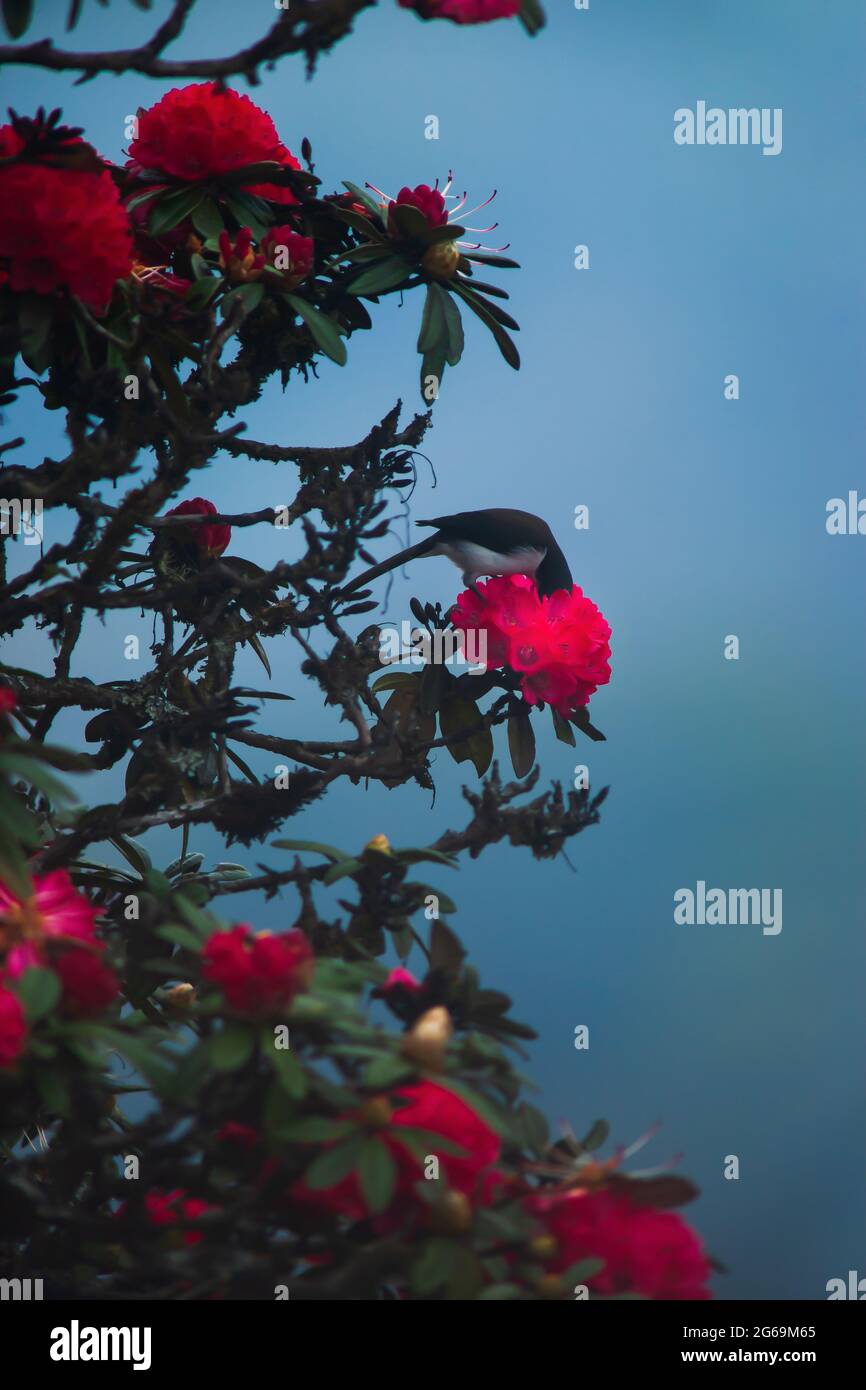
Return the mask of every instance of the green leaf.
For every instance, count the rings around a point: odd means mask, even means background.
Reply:
[[[347,358],[346,345],[334,321],[306,300],[296,294],[286,294],[285,298],[306,323],[316,344],[325,354],[339,365],[345,365]]]
[[[381,676],[373,683],[371,689],[373,693],[413,686],[419,679],[417,674],[402,672],[397,671]]]
[[[555,733],[558,740],[573,747],[576,745],[575,735],[569,722],[552,706],[550,706]]]
[[[23,1006],[29,1023],[34,1023],[52,1011],[58,1002],[62,993],[60,977],[52,970],[41,967],[30,967],[15,982],[15,990]]]
[[[593,1152],[602,1146],[608,1138],[610,1131],[610,1125],[605,1119],[599,1119],[594,1122],[586,1136],[579,1142],[581,1150],[588,1152]]]
[[[248,226],[256,239],[260,242],[269,228],[274,224],[271,210],[266,202],[254,195],[240,192],[233,192],[224,194],[225,202],[239,226]]]
[[[264,295],[264,287],[259,281],[241,285],[230,291],[222,300],[220,308],[222,317],[225,319],[235,304],[239,302],[243,307],[245,315],[250,314],[260,303]]]
[[[205,307],[219,290],[224,286],[221,278],[214,276],[206,275],[196,280],[189,289],[185,297],[185,302],[188,307],[194,310],[198,310]]]
[[[384,1142],[376,1138],[369,1138],[364,1143],[361,1150],[358,1168],[361,1189],[369,1211],[373,1214],[379,1214],[386,1210],[392,1200],[396,1186],[397,1170],[393,1156]]]
[[[353,874],[362,867],[361,862],[359,859],[353,857],[345,859],[335,864],[327,871],[322,880],[323,884],[331,884],[342,878],[349,876]]]
[[[201,951],[202,941],[198,935],[189,929],[180,925],[169,925],[157,929],[155,935],[167,941],[180,946],[193,953],[197,954]]]
[[[55,1068],[38,1068],[35,1077],[36,1085],[46,1109],[54,1114],[65,1117],[70,1113],[71,1105],[71,1098],[69,1085],[65,1076]]]
[[[398,1084],[408,1079],[413,1073],[413,1069],[405,1060],[387,1056],[381,1056],[370,1062],[361,1075],[361,1085],[367,1089],[385,1089]]]
[[[304,1144],[323,1143],[344,1138],[355,1130],[351,1122],[329,1119],[325,1117],[312,1116],[283,1122],[279,1127],[281,1141]]]
[[[221,212],[216,202],[211,197],[204,197],[200,203],[192,210],[191,219],[194,227],[205,239],[212,238],[218,238],[225,225]]]
[[[343,1180],[356,1166],[367,1138],[362,1132],[356,1131],[345,1140],[326,1150],[315,1159],[304,1174],[304,1181],[309,1188],[316,1191],[329,1189]]]
[[[513,369],[518,370],[520,366],[520,358],[518,350],[508,334],[497,319],[493,310],[487,303],[472,293],[463,285],[453,282],[454,293],[459,294],[490,331],[505,360]]]
[[[453,1242],[442,1238],[432,1238],[426,1242],[419,1257],[413,1264],[410,1274],[410,1280],[413,1291],[420,1296],[432,1293],[446,1283],[453,1271],[459,1247]]]
[[[374,217],[378,218],[384,215],[382,210],[377,200],[368,192],[362,189],[354,183],[343,179],[343,186],[352,194],[356,201],[367,207],[370,212]]]
[[[444,351],[448,336],[448,332],[442,300],[443,296],[439,286],[431,282],[427,289],[417,345],[418,352],[423,353],[437,349]]]
[[[6,748],[4,752],[3,763],[4,767],[11,775],[20,777],[36,787],[54,801],[68,802],[72,797],[67,788],[50,772],[40,763],[23,752]]]
[[[459,695],[450,695],[439,711],[440,728],[442,735],[448,742],[448,750],[455,762],[472,761],[479,777],[483,775],[492,761],[494,746],[491,730],[483,726],[479,708],[474,701]],[[467,737],[467,731],[474,728],[476,732]]]
[[[395,289],[409,278],[412,268],[404,257],[392,256],[365,271],[348,284],[347,289],[351,294],[373,296]]]
[[[146,872],[152,868],[152,862],[147,851],[134,840],[126,836],[118,835],[110,838],[110,842],[136,871],[143,878]]]
[[[318,853],[335,862],[342,861],[347,857],[345,852],[325,843],[296,839],[282,839],[272,842],[272,847],[280,849],[302,851],[308,851]]]
[[[461,314],[451,294],[444,288],[438,285],[434,285],[430,287],[436,289],[441,298],[444,317],[447,329],[449,347],[446,354],[446,360],[449,365],[454,366],[460,361],[464,347],[464,335]]]
[[[177,226],[193,212],[203,200],[204,194],[201,188],[194,186],[177,190],[155,200],[148,219],[147,230],[149,235],[157,237]]]
[[[488,1284],[478,1295],[478,1301],[501,1301],[512,1300],[520,1297],[521,1289],[517,1284],[502,1282],[504,1283]]]
[[[529,714],[521,712],[510,716],[508,720],[508,738],[510,754],[515,775],[522,779],[531,771],[535,760],[535,738]]]
[[[2,0],[2,11],[5,26],[11,38],[15,40],[23,36],[30,24],[33,14],[34,0]]]
[[[278,1083],[290,1098],[297,1100],[303,1099],[308,1089],[308,1078],[300,1062],[291,1049],[286,1049],[271,1047],[268,1052]]]
[[[50,297],[33,294],[21,295],[18,307],[18,317],[22,356],[29,366],[36,371],[44,370],[40,364],[42,356],[49,346],[49,341],[53,323],[53,302]]]
[[[238,1024],[227,1024],[222,1031],[212,1037],[210,1041],[210,1059],[214,1067],[220,1071],[236,1071],[248,1062],[254,1050],[255,1037],[251,1028]]]
[[[605,1266],[605,1260],[597,1257],[590,1257],[578,1261],[569,1267],[559,1276],[563,1283],[564,1287],[570,1290],[577,1284],[585,1284],[592,1278],[603,1270]]]

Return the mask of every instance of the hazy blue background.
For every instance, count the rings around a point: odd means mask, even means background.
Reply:
[[[367,179],[390,192],[448,172],[479,201],[497,186],[498,234],[525,268],[499,277],[512,292],[524,367],[513,375],[474,320],[463,364],[447,375],[427,444],[440,481],[435,492],[423,467],[414,517],[486,505],[529,507],[552,523],[579,581],[613,624],[613,680],[591,707],[609,742],[570,750],[540,730],[542,781],[570,778],[577,760],[588,762],[594,787],[612,786],[601,825],[572,843],[567,863],[543,864],[505,847],[441,880],[461,904],[457,924],[488,984],[508,990],[541,1036],[531,1060],[549,1114],[582,1130],[602,1114],[625,1143],[659,1120],[663,1131],[641,1158],[659,1163],[680,1150],[703,1195],[688,1214],[731,1273],[715,1282],[719,1298],[823,1298],[827,1279],[865,1268],[863,1091],[863,538],[826,535],[825,503],[863,484],[863,6],[856,0],[732,0],[723,7],[684,0],[596,0],[588,14],[553,0],[547,32],[531,42],[515,22],[461,30],[445,23],[424,25],[386,0],[306,83],[298,61],[283,61],[255,92],[292,149],[308,134],[325,186]],[[246,415],[252,436],[294,443],[354,442],[401,396],[418,410],[415,345],[421,300],[379,309],[374,333],[352,338],[348,371],[323,363],[320,383],[272,390]],[[339,789],[290,831],[354,848],[380,830],[399,844],[420,843],[465,820],[458,770],[440,754],[436,806],[417,790]],[[124,117],[171,85],[127,76],[86,85],[23,71],[3,74],[4,101],[23,111],[60,102],[108,157],[122,157]],[[771,159],[755,148],[680,148],[673,143],[673,111],[697,103],[784,108],[784,152]],[[672,894],[700,878],[715,886],[783,888],[784,931],[769,938],[756,927],[675,927]],[[225,460],[190,485],[228,511],[286,501],[294,494],[292,468]],[[207,54],[249,44],[274,18],[271,5],[209,2],[189,29],[182,50]],[[293,647],[271,643],[275,687],[300,698],[266,710],[269,727],[298,734],[331,727],[297,673]],[[91,631],[73,670],[99,680],[121,675],[121,636],[138,631],[146,651],[150,625],[133,614]],[[116,1],[109,12],[94,11],[69,41],[81,47],[138,42],[168,8],[145,17]],[[404,618],[410,594],[452,602],[459,581],[445,560],[395,581],[388,616]],[[28,463],[60,449],[56,422],[26,404],[8,423],[31,432]],[[273,563],[286,539],[259,529],[237,534],[231,551]],[[47,645],[30,636],[6,659],[48,661]],[[258,926],[291,921],[294,903],[259,908]],[[177,831],[152,841],[164,862],[179,850]],[[723,400],[723,376],[740,375],[741,400]],[[591,270],[574,271],[575,244],[590,245]],[[726,1154],[741,1158],[740,1182],[722,1179]],[[574,1026],[590,1025],[590,1051],[573,1050]],[[723,638],[739,635],[740,661],[723,660]],[[576,504],[590,506],[590,530],[572,529]],[[440,141],[424,140],[426,115],[440,117]],[[75,740],[81,722],[69,714],[55,732]],[[214,840],[196,830],[191,847],[216,853]],[[249,658],[241,676],[261,685],[261,669]]]

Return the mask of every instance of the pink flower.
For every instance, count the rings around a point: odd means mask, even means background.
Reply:
[[[414,9],[422,19],[444,18],[459,24],[472,24],[486,22],[501,18],[513,17],[519,13],[521,6],[521,0],[399,0],[400,7]]]
[[[300,235],[287,226],[278,226],[268,230],[261,243],[262,250],[269,264],[281,272],[285,288],[292,289],[302,282],[310,273],[313,267],[314,253],[314,242],[312,238]]]
[[[20,1001],[15,994],[3,987],[3,972],[0,970],[0,1070],[7,1070],[13,1068],[24,1047],[27,1032],[24,1011]]]
[[[150,1224],[159,1227],[182,1227],[197,1220],[205,1212],[217,1209],[203,1199],[188,1197],[184,1189],[179,1188],[166,1192],[152,1190],[145,1195],[144,1202],[145,1211]],[[203,1232],[188,1229],[183,1231],[182,1243],[187,1246],[197,1245],[203,1238]]]
[[[248,926],[241,924],[229,930],[215,932],[207,939],[202,954],[202,977],[219,987],[228,1005],[237,1012],[248,1017],[266,1017],[283,1011],[297,994],[308,987],[314,971],[314,958],[310,945],[301,931],[294,930],[278,935],[264,933],[254,936]]]
[[[231,538],[231,527],[225,523],[205,523],[177,529],[183,532],[183,539],[191,543],[202,559],[211,560],[219,557],[227,547]],[[166,516],[211,515],[218,515],[218,510],[214,503],[205,498],[195,498],[186,500],[167,512]]]
[[[160,172],[190,182],[203,182],[258,162],[272,162],[297,170],[300,164],[280,140],[271,117],[246,96],[212,81],[173,89],[138,116],[138,134],[130,145],[128,166],[135,174],[143,170]],[[252,184],[244,190],[278,203],[293,204],[298,201],[288,188],[270,184]]]
[[[444,196],[439,189],[422,184],[414,188],[404,187],[399,190],[396,200],[391,200],[388,205],[389,223],[391,211],[395,206],[406,205],[413,206],[421,212],[430,226],[434,227],[447,223],[448,219]]]
[[[606,1189],[592,1192],[576,1191],[533,1196],[526,1200],[526,1209],[542,1223],[546,1233],[554,1238],[557,1248],[546,1264],[551,1273],[560,1273],[582,1259],[603,1258],[605,1267],[586,1281],[590,1292],[604,1296],[629,1292],[660,1300],[704,1300],[712,1297],[707,1285],[710,1273],[709,1261],[695,1232],[676,1214],[637,1204],[627,1196]]]
[[[33,893],[22,900],[0,881],[0,958],[5,957],[5,967],[10,977],[16,977],[29,967],[43,963],[46,948],[71,941],[93,944],[95,940],[94,922],[100,911],[77,891],[66,870],[58,870],[33,880]]]
[[[520,690],[528,704],[548,703],[565,717],[586,705],[599,686],[610,681],[610,627],[599,610],[577,586],[541,597],[532,579],[524,575],[498,576],[476,586],[478,593],[467,590],[460,595],[451,615],[452,625],[461,632],[484,632],[487,645],[487,670],[507,666],[521,675]]]
[[[68,1016],[82,1018],[94,1017],[102,1013],[112,1005],[118,996],[119,984],[115,973],[104,964],[98,951],[80,947],[72,947],[54,955],[51,964],[61,979],[62,989],[61,1010]]]
[[[387,995],[391,991],[398,989],[404,989],[414,993],[420,991],[424,986],[405,968],[401,966],[392,969],[384,982],[379,988],[378,992],[383,995]]]

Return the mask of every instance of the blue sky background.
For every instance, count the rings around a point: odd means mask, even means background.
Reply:
[[[413,517],[495,504],[540,512],[557,532],[576,578],[613,626],[613,680],[591,707],[609,742],[565,748],[537,717],[542,780],[570,780],[576,762],[588,763],[594,788],[611,785],[601,824],[571,843],[568,863],[540,864],[512,848],[493,849],[442,884],[461,906],[456,924],[486,982],[514,995],[517,1014],[540,1030],[531,1063],[548,1114],[583,1130],[601,1114],[625,1144],[659,1120],[662,1132],[641,1157],[651,1164],[678,1153],[703,1192],[688,1214],[730,1273],[715,1281],[718,1298],[822,1299],[827,1280],[865,1267],[863,1073],[863,537],[828,537],[826,501],[865,485],[863,467],[863,7],[855,0],[731,0],[725,7],[684,0],[595,0],[586,14],[553,0],[547,32],[531,42],[516,23],[426,26],[387,0],[305,82],[299,61],[284,60],[254,93],[293,150],[307,134],[325,187],[368,180],[389,192],[448,173],[478,201],[496,187],[499,233],[524,269],[496,275],[511,292],[524,368],[515,376],[473,319],[462,364],[447,374],[427,444],[439,487],[422,466]],[[422,302],[417,294],[375,310],[375,331],[352,338],[348,370],[323,362],[319,383],[271,389],[245,416],[252,437],[302,445],[354,442],[401,397],[418,410],[416,339]],[[435,806],[417,789],[340,788],[291,825],[291,833],[356,848],[380,830],[398,844],[422,843],[465,820],[460,771],[440,753]],[[62,105],[107,157],[122,157],[124,118],[172,85],[129,76],[86,84],[23,70],[3,74],[4,106]],[[783,107],[783,153],[772,159],[751,147],[676,147],[672,113],[702,98],[710,105]],[[700,879],[713,886],[782,888],[785,926],[775,938],[754,927],[674,926],[673,892]],[[189,487],[230,511],[284,502],[294,494],[292,467],[222,459]],[[203,55],[248,45],[273,19],[270,5],[209,2],[189,27],[181,49]],[[267,708],[265,728],[314,737],[333,729],[286,641],[270,644],[275,686],[298,701]],[[122,636],[137,631],[146,652],[151,626],[133,613],[90,630],[72,669],[97,681],[122,676]],[[168,7],[144,16],[116,0],[108,12],[90,4],[70,46],[130,45],[149,34]],[[460,581],[444,559],[395,580],[387,615],[400,621],[412,594],[452,603]],[[60,450],[59,421],[26,401],[10,415],[8,433],[28,433],[28,463]],[[231,552],[273,564],[288,539],[260,528],[235,534]],[[5,659],[50,668],[48,644],[32,633],[7,646]],[[239,900],[260,928],[291,922],[296,904]],[[179,831],[150,838],[163,863],[179,852]],[[72,711],[57,722],[54,735],[76,742],[82,722]],[[85,795],[104,802],[121,784],[113,772]],[[217,838],[194,830],[191,847],[219,858]],[[740,375],[741,400],[723,399],[725,374]],[[246,656],[239,677],[260,686],[264,673]],[[589,244],[591,269],[573,269],[575,244]],[[740,661],[722,659],[726,634],[740,637]],[[573,1049],[575,1025],[590,1025],[590,1050]],[[727,1154],[740,1156],[740,1181],[723,1180]],[[578,503],[590,506],[589,531],[572,528]],[[426,115],[439,116],[440,141],[424,140]]]

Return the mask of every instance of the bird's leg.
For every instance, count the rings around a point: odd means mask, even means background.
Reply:
[[[477,577],[470,573],[466,572],[461,575],[463,584],[481,600],[482,596],[476,586],[475,580]]]

